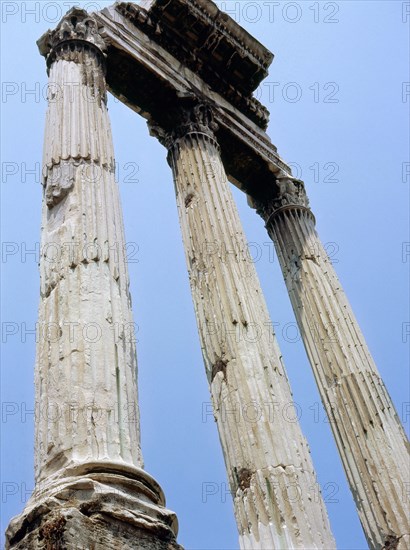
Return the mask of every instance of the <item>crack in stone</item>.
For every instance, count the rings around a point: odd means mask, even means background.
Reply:
[[[219,358],[213,366],[212,365],[211,382],[212,382],[217,374],[220,372],[222,372],[223,377],[226,381],[227,377],[227,369],[228,361],[220,359]]]

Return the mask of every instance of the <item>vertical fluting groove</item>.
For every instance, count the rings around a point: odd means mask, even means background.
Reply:
[[[308,446],[297,421],[287,422],[280,408],[294,402],[253,263],[247,252],[247,245],[215,140],[201,132],[191,132],[185,136],[176,138],[170,149],[169,160],[173,170],[178,209],[193,299],[205,365],[234,504],[242,549],[335,548],[323,500],[318,489]],[[259,414],[252,418],[251,410]]]
[[[58,251],[60,261],[50,263],[43,257],[40,265],[42,296],[39,316],[43,324],[54,323],[65,335],[54,342],[39,341],[37,353],[37,398],[44,407],[58,407],[62,417],[53,419],[41,414],[36,436],[40,452],[36,460],[37,477],[42,479],[60,467],[83,460],[116,460],[142,467],[139,437],[138,413],[131,415],[129,411],[138,407],[137,402],[135,346],[131,336],[132,318],[121,209],[115,179],[112,141],[105,99],[105,89],[98,88],[104,80],[102,64],[97,55],[82,51],[80,61],[57,58],[50,67],[50,83],[59,93],[50,101],[47,115],[44,150],[45,188],[42,229],[42,251],[51,246]],[[65,422],[67,406],[71,410],[72,422]]]
[[[105,64],[107,44],[98,31],[97,21],[80,8],[72,8],[53,31],[47,31],[38,42],[40,52],[46,57],[50,80],[58,94],[51,92],[46,119],[44,154],[44,187],[40,268],[41,294],[39,312],[39,330],[52,326],[55,333],[38,339],[36,358],[35,490],[22,513],[11,520],[6,532],[6,550],[117,548],[132,550],[147,548],[162,550],[183,550],[176,542],[178,524],[174,513],[166,509],[164,495],[158,483],[142,469],[139,434],[135,348],[121,208],[115,179],[112,141],[106,105]],[[50,245],[58,255],[52,259],[46,255]],[[52,407],[54,416],[47,414]]]
[[[116,383],[117,399],[117,403],[118,421],[120,434],[120,454],[123,459],[124,452],[123,444],[122,429],[122,424],[123,422],[121,404],[122,406],[121,399],[121,382],[120,377],[121,377],[119,368],[118,363],[118,349],[116,344],[115,346],[115,371]]]
[[[408,495],[410,464],[407,439],[389,395],[386,390],[365,342],[364,338],[331,263],[316,233],[312,216],[305,210],[296,206],[269,214],[267,228],[276,248],[285,281],[319,390],[328,415],[346,474],[358,509],[360,519],[370,548],[379,550],[392,548],[405,549],[409,543]]]

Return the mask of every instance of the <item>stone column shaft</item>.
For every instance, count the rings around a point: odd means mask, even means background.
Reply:
[[[164,508],[165,500],[161,488],[142,468],[137,395],[135,342],[121,206],[114,171],[115,165],[111,132],[106,103],[104,41],[99,34],[95,20],[82,9],[72,8],[54,31],[46,33],[39,42],[41,53],[46,56],[49,70],[49,105],[47,113],[43,163],[44,187],[41,245],[39,329],[35,373],[36,385],[35,448],[35,490],[21,515],[13,518],[8,528],[6,548],[16,550],[106,550],[110,548],[160,550],[180,550],[175,540],[177,522],[174,514]]]
[[[43,164],[44,170],[44,197],[41,244],[42,257],[40,264],[41,292],[39,327],[44,330],[37,349],[36,374],[36,402],[40,406],[36,420],[36,477],[41,480],[65,464],[91,460],[116,460],[142,467],[139,438],[139,420],[136,379],[136,353],[122,215],[114,172],[115,165],[111,133],[106,103],[103,57],[92,43],[86,46],[74,42],[58,45],[49,72],[49,107],[47,112]]]
[[[257,207],[265,220],[268,233],[274,242],[290,297],[323,402],[326,409],[369,546],[373,549],[409,548],[409,514],[408,491],[410,484],[410,467],[407,438],[390,397],[378,372],[345,294],[315,229],[315,219],[310,210],[302,182],[287,176],[278,179],[279,194],[276,200]]]
[[[254,266],[248,252],[247,244],[220,157],[219,149],[211,130],[212,124],[206,107],[198,106],[183,115],[191,121],[179,127],[165,142],[169,148],[169,160],[174,176],[178,209],[193,299],[206,371],[229,480],[242,549],[335,548],[326,512],[317,484],[308,446],[297,421],[287,421],[283,414],[283,407],[293,407],[292,395]]]

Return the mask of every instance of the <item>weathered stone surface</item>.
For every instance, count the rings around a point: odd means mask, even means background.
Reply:
[[[408,442],[398,416],[374,362],[340,283],[315,229],[315,223],[302,182],[285,174],[278,181],[279,192],[276,200],[259,205],[259,211],[265,220],[268,232],[274,242],[293,307],[324,405],[326,409],[369,546],[376,549],[405,548],[410,533],[408,491],[410,484],[410,462]]]
[[[116,12],[122,15],[140,29],[154,42],[158,43],[178,61],[191,70],[257,124],[265,129],[268,121],[269,111],[251,94],[268,74],[267,70],[273,59],[273,54],[269,51],[228,15],[220,11],[214,2],[198,0],[194,2],[190,0],[154,0],[142,5],[126,2],[120,2],[115,6]]]
[[[176,550],[180,548],[175,539],[178,527],[175,515],[165,508],[165,500],[159,485],[144,472],[140,446],[136,353],[122,214],[114,171],[115,165],[111,132],[106,103],[105,68],[105,42],[98,33],[96,20],[81,9],[73,8],[54,31],[46,33],[39,42],[41,52],[46,56],[49,73],[50,91],[44,146],[44,191],[40,264],[41,294],[39,313],[40,331],[36,357],[35,490],[23,513],[11,521],[6,534],[6,547],[19,550],[92,549],[123,549]]]
[[[23,514],[13,519],[8,529],[6,548],[22,550],[63,550],[116,549],[183,550],[174,540],[178,528],[175,514],[164,508],[164,496],[158,484],[143,471],[139,469],[106,462],[98,462],[63,470],[42,484],[38,484]]]
[[[38,43],[46,58],[51,80],[44,153],[44,195],[41,272],[40,334],[36,370],[36,490],[23,513],[11,522],[7,532],[7,548],[30,549],[73,548],[139,548],[176,550],[176,518],[165,506],[161,488],[143,472],[139,438],[135,348],[121,211],[114,176],[114,157],[106,103],[106,85],[123,102],[152,122],[152,130],[167,147],[174,173],[179,212],[205,364],[232,491],[242,548],[333,548],[334,544],[306,443],[297,424],[275,414],[275,404],[291,405],[292,397],[255,271],[228,186],[226,174],[257,206],[276,245],[291,299],[356,502],[370,548],[403,550],[410,546],[407,510],[409,459],[404,432],[332,267],[314,229],[314,220],[302,182],[294,179],[265,132],[269,113],[252,95],[274,56],[209,0],[140,0],[137,5],[124,1],[91,16],[79,8],[72,9],[54,31],[47,32]],[[257,419],[247,416],[256,404]],[[181,104],[192,104],[181,113]],[[208,106],[193,107],[203,100]]]
[[[45,330],[37,348],[36,381],[36,402],[41,405],[36,418],[36,479],[41,480],[63,466],[80,461],[107,459],[122,461],[138,466],[142,464],[139,439],[139,418],[136,381],[136,356],[123,224],[117,186],[114,175],[115,164],[110,125],[107,111],[104,75],[104,57],[94,32],[83,30],[91,19],[83,10],[72,10],[53,33],[46,34],[50,46],[46,56],[54,60],[49,69],[50,93],[46,124],[43,161],[45,198],[43,209],[41,248],[43,255],[40,265],[41,293],[39,324]],[[91,37],[93,42],[78,39],[78,28]]]
[[[174,175],[178,209],[204,361],[229,480],[240,538],[240,545],[242,549],[313,548],[331,549],[335,547],[324,505],[320,495],[316,501],[313,496],[317,484],[308,446],[297,422],[287,422],[283,416],[276,413],[275,406],[292,405],[292,395],[253,263],[247,252],[247,244],[220,157],[219,148],[211,128],[215,129],[209,107],[198,105],[182,113],[180,126],[170,135],[165,135],[155,126],[151,131],[170,147],[169,159]],[[261,413],[255,419],[255,405]]]
[[[41,527],[37,527],[33,530],[21,541],[12,547],[17,550],[109,550],[181,550],[180,546],[171,541],[161,540],[156,534],[149,533],[145,527],[139,528],[129,523],[128,518],[119,519],[105,511],[101,513],[96,512],[89,516],[79,511],[75,501],[71,507],[59,508],[58,512],[52,512],[48,513],[40,510],[39,515],[35,520],[41,521]]]
[[[175,125],[174,115],[182,98],[192,95],[213,104],[219,128],[216,133],[226,171],[230,180],[241,189],[256,198],[273,197],[274,187],[274,173],[291,170],[280,157],[270,138],[257,122],[236,102],[228,98],[226,94],[212,83],[206,81],[187,65],[181,62],[160,43],[149,38],[135,18],[124,15],[124,10],[115,5],[95,14],[108,45],[107,64],[107,84],[109,89],[116,97],[142,116],[148,119],[152,117],[166,129],[171,130]],[[196,20],[187,18],[181,15],[180,24],[186,29],[196,28]],[[215,10],[215,4],[206,0],[201,3],[201,9]],[[245,103],[253,104],[252,93],[242,96]],[[247,50],[242,46],[239,51],[246,60]],[[140,6],[149,10],[151,2]],[[208,62],[212,65],[212,56]]]

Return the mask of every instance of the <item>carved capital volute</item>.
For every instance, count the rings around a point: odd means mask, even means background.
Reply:
[[[37,42],[40,53],[46,58],[48,68],[58,55],[62,56],[72,61],[81,61],[81,53],[85,49],[102,58],[104,57],[107,46],[104,39],[99,32],[97,21],[83,9],[74,7],[67,12],[58,25],[55,30],[46,32]]]
[[[276,215],[285,211],[294,210],[307,212],[314,222],[314,217],[309,206],[309,200],[306,193],[304,182],[295,178],[286,172],[281,172],[276,178],[276,193],[274,197],[264,201],[253,202],[258,214],[265,220],[267,227]]]
[[[189,134],[204,134],[213,139],[215,139],[215,133],[218,128],[212,106],[205,102],[199,102],[194,105],[181,107],[176,125],[173,131],[174,137],[175,139],[182,138]]]
[[[170,129],[166,129],[152,120],[148,122],[150,134],[155,137],[170,151],[181,140],[190,136],[201,135],[209,140],[213,141],[215,146],[219,148],[215,135],[218,128],[215,118],[214,109],[209,103],[201,101],[195,101],[183,102],[181,99],[181,104],[176,110],[172,117],[172,121]]]

